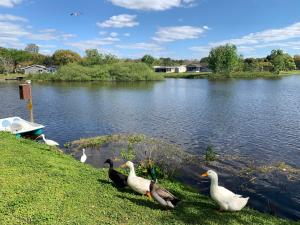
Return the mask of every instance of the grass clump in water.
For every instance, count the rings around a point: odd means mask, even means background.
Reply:
[[[212,145],[210,145],[206,148],[205,155],[205,161],[207,162],[211,162],[216,160],[217,158],[217,156],[215,151]]]

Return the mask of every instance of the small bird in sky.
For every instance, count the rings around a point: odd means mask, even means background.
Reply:
[[[82,13],[80,12],[74,12],[70,13],[70,16],[75,16],[76,17],[82,15]]]

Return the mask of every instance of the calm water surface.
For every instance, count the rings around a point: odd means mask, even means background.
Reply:
[[[221,81],[174,79],[168,79],[164,82],[142,83],[61,83],[33,84],[34,108],[35,121],[46,125],[45,133],[48,137],[61,143],[81,138],[116,133],[141,133],[151,136],[162,138],[178,144],[191,153],[202,155],[208,144],[214,145],[219,154],[230,155],[239,155],[254,161],[258,164],[285,162],[296,168],[300,168],[300,76],[291,76],[283,79],[269,80],[231,80]],[[290,188],[294,193],[282,193],[276,189],[261,189],[257,195],[248,194],[255,197],[251,205],[262,209],[265,202],[270,199],[276,203],[278,210],[277,214],[295,219],[300,218],[300,181],[295,181]],[[25,102],[19,100],[18,91],[18,83],[12,82],[0,82],[0,117],[18,116],[28,119]],[[187,183],[202,186],[194,180],[185,179]]]

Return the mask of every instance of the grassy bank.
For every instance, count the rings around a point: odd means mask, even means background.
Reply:
[[[300,74],[300,70],[294,70],[292,71],[284,71],[277,75],[270,72],[236,72],[229,74],[231,75],[222,74],[218,74],[205,72],[195,73],[180,73],[164,74],[165,78],[176,78],[197,79],[216,79],[237,78],[247,79],[264,78],[277,78],[289,75],[298,75]]]
[[[162,80],[163,76],[160,74],[154,73],[146,64],[142,63],[122,62],[117,63],[100,65],[90,66],[83,66],[79,64],[74,63],[70,64],[60,67],[57,73],[51,74],[45,74],[33,75],[29,76],[29,79],[41,81],[145,81]]]
[[[0,79],[10,79],[18,77],[27,77],[23,74],[17,73],[14,73],[10,74],[0,74]]]
[[[72,157],[58,152],[42,144],[34,143],[28,140],[18,140],[13,136],[0,132],[0,149],[1,153],[0,164],[0,224],[103,224],[267,224],[273,224],[290,225],[299,223],[279,219],[247,208],[239,213],[219,213],[217,207],[210,199],[195,192],[179,183],[161,180],[160,184],[166,187],[184,200],[179,207],[171,211],[162,210],[159,205],[129,190],[119,191],[108,182],[107,169],[96,169],[76,161]]]

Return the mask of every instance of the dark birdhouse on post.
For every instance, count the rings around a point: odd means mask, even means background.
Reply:
[[[21,84],[19,85],[19,89],[20,99],[23,100],[30,100],[31,98],[31,85],[26,83],[27,84]]]
[[[19,91],[20,99],[23,100],[27,100],[27,107],[30,113],[30,121],[33,122],[34,122],[33,115],[32,97],[31,85],[31,81],[29,80],[24,84],[20,84],[19,87]]]

